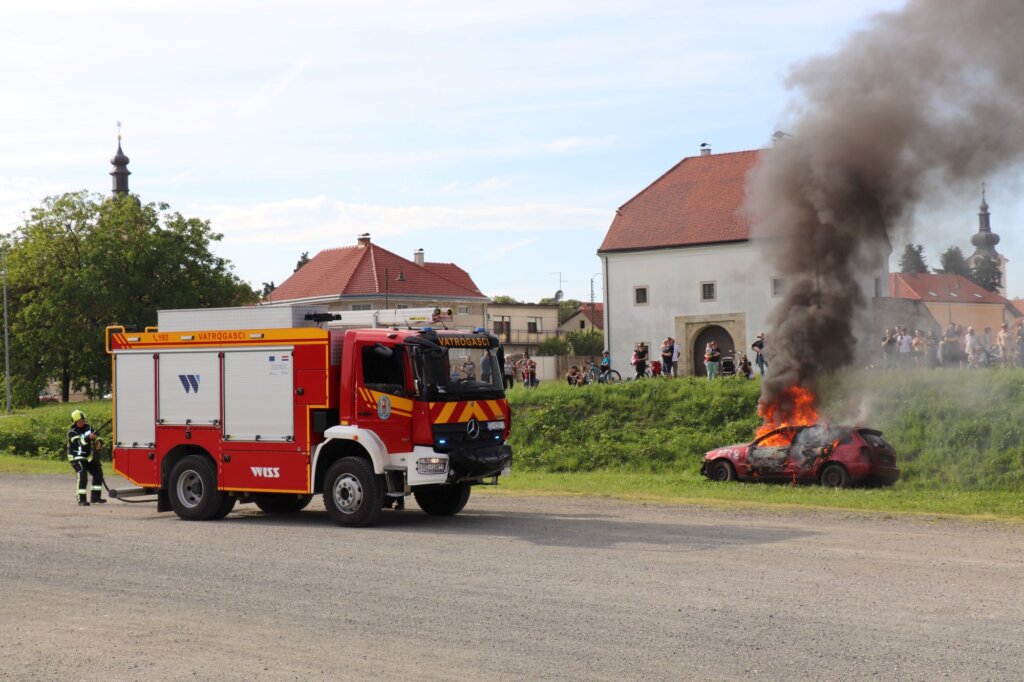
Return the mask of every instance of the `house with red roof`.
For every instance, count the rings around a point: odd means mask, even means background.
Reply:
[[[643,340],[649,348],[657,348],[665,337],[672,336],[680,346],[679,374],[703,374],[703,348],[714,339],[724,354],[748,351],[757,334],[766,330],[768,315],[785,291],[786,283],[763,253],[770,245],[752,239],[752,220],[744,209],[748,176],[768,149],[713,154],[705,144],[699,156],[685,158],[618,209],[598,253],[602,261],[605,297],[605,344],[611,352],[613,365],[625,372],[634,347]],[[888,254],[883,254],[855,285],[863,287],[868,297],[888,295]]]
[[[585,302],[580,304],[576,311],[560,325],[560,329],[566,333],[593,330],[603,331],[604,327],[604,306],[603,302]]]
[[[987,346],[994,343],[1001,324],[1005,323],[1012,327],[1023,314],[1009,300],[997,293],[990,292],[964,277],[955,274],[935,273],[918,274],[897,272],[890,274],[890,286],[893,299],[908,299],[922,302],[940,327],[954,322],[966,328],[972,326]]]
[[[432,307],[452,309],[456,327],[477,327],[485,325],[489,298],[482,293],[467,272],[453,263],[428,262],[422,249],[416,251],[411,261],[372,243],[368,233],[358,236],[356,245],[329,249],[320,252],[269,294],[267,303],[326,304],[331,311]]]

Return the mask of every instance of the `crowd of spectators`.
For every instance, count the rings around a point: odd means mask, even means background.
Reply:
[[[887,370],[899,368],[959,368],[1024,366],[1024,321],[1011,330],[1004,322],[994,340],[978,335],[973,327],[951,323],[938,335],[931,329],[927,334],[918,329],[911,331],[905,327],[886,328],[882,337],[882,369]]]

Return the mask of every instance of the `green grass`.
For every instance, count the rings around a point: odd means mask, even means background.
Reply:
[[[883,430],[896,448],[903,478],[893,487],[834,491],[818,487],[763,484],[713,484],[697,473],[705,451],[723,445],[749,441],[760,421],[756,415],[759,382],[730,379],[714,382],[690,378],[571,388],[560,382],[546,382],[533,391],[515,387],[508,395],[513,412],[511,443],[515,453],[513,474],[494,492],[575,494],[727,506],[774,505],[1024,519],[1024,370],[954,371],[852,372],[828,379],[823,388],[824,411],[833,422],[867,425]],[[64,439],[72,406],[84,410],[96,426],[109,419],[109,400],[72,405],[47,406],[0,418],[0,471],[65,472]]]

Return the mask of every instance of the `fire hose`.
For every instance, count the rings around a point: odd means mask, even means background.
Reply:
[[[148,503],[156,501],[151,499],[141,499],[137,500],[121,497],[116,489],[111,490],[107,484],[105,476],[102,483],[110,498],[126,503]],[[112,418],[93,431],[98,435],[95,441],[96,445],[94,446],[98,457],[98,452],[104,440],[98,436],[99,432],[108,427],[112,422]],[[151,493],[155,495],[157,493]]]

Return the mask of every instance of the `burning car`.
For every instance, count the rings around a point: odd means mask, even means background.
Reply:
[[[893,446],[887,442],[880,431],[858,427],[842,427],[818,424],[801,426],[785,426],[763,433],[750,443],[723,447],[707,452],[700,473],[715,481],[748,480],[791,480],[795,482],[819,482],[824,486],[842,488],[854,484],[893,484],[900,475]]]

